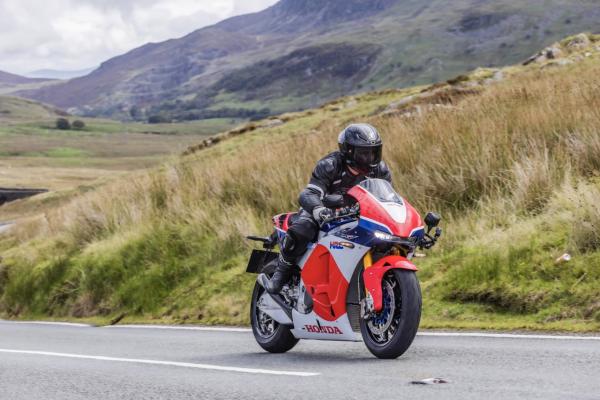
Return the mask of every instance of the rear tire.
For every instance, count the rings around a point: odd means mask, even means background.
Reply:
[[[280,324],[274,321],[259,310],[256,303],[265,289],[256,282],[252,296],[250,315],[253,334],[258,344],[265,350],[271,353],[284,353],[290,350],[300,341],[294,337],[291,332],[289,327]]]
[[[368,320],[360,319],[360,326],[363,339],[370,352],[377,357],[383,359],[395,359],[406,352],[414,340],[420,323],[422,300],[420,286],[415,272],[401,269],[393,269],[386,274],[382,283],[384,287],[384,296],[388,296],[386,300],[388,304],[394,303],[393,316],[390,309],[386,314],[385,303],[382,312]],[[376,328],[383,326],[388,326],[382,333]],[[386,315],[392,319],[391,323],[386,319]],[[390,295],[393,291],[394,299],[390,299]],[[386,294],[386,287],[389,292]],[[395,286],[392,285],[395,280]]]

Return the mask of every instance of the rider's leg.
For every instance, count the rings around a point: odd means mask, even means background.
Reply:
[[[273,276],[270,280],[264,279],[267,277],[261,277],[262,283],[266,290],[270,293],[279,293],[284,285],[289,281],[294,266],[298,260],[306,251],[308,245],[314,238],[318,231],[318,226],[310,214],[303,211],[297,218],[289,228],[281,247],[277,266]]]

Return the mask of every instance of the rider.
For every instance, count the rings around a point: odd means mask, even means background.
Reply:
[[[382,141],[378,132],[373,126],[366,124],[352,124],[342,131],[338,138],[339,150],[328,155],[318,162],[312,174],[309,185],[301,192],[299,201],[302,208],[297,216],[293,220],[282,243],[277,267],[273,276],[270,280],[265,274],[260,274],[257,281],[270,293],[275,294],[280,292],[282,288],[291,278],[293,267],[306,250],[309,243],[315,239],[319,230],[320,223],[333,216],[333,211],[323,205],[323,200],[326,195],[335,194],[345,195],[347,191],[367,178],[380,178],[391,182],[391,175],[387,166],[382,160]]]

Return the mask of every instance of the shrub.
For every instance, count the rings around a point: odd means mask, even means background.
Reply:
[[[71,125],[68,119],[64,118],[58,118],[56,121],[56,128],[60,130],[69,130],[71,129]]]
[[[166,123],[170,123],[171,121],[167,118],[165,116],[159,115],[153,115],[148,118],[148,123],[153,124]]]
[[[76,130],[81,130],[85,129],[86,126],[84,122],[80,120],[75,120],[72,124],[72,128]]]

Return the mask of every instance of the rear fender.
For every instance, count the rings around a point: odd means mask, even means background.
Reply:
[[[370,267],[366,268],[363,273],[363,277],[367,293],[371,295],[373,302],[375,312],[380,312],[383,307],[383,297],[382,282],[383,278],[387,272],[393,269],[402,269],[416,272],[418,271],[417,267],[406,258],[401,256],[388,256],[379,260]]]

